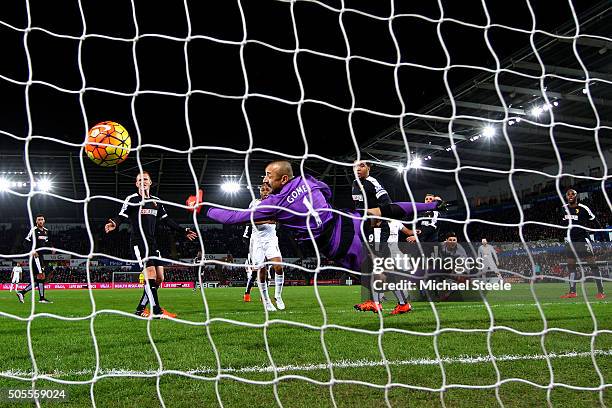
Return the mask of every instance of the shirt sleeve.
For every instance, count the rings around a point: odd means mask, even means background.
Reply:
[[[254,209],[246,210],[247,209],[234,210],[218,208],[209,208],[207,212],[207,217],[214,221],[224,224],[243,224],[251,221],[270,220],[275,219],[279,210],[278,208],[262,207],[268,205],[276,205],[276,202],[270,196],[264,200]]]
[[[134,206],[130,206],[130,197],[129,197],[125,199],[121,209],[118,215],[109,219],[112,222],[118,227],[121,223],[128,220],[131,213],[134,209]]]
[[[168,217],[168,214],[166,210],[164,205],[161,203],[156,203],[158,204],[158,208],[157,217],[163,220],[164,219]]]
[[[164,205],[163,204],[158,202],[158,209],[157,216],[161,221],[162,222],[172,229],[178,232],[186,232],[186,228],[180,226],[176,221],[169,217]]]
[[[589,217],[589,221],[594,221],[596,218],[594,214],[588,206],[584,205],[583,208],[586,210]]]
[[[383,186],[376,179],[372,177],[367,178],[371,183],[374,189],[374,192],[377,199],[378,199],[379,205],[383,205],[391,203],[391,200],[387,192]]]

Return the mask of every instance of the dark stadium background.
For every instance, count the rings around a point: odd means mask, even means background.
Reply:
[[[240,60],[240,46],[211,40],[242,41],[243,31],[238,2],[188,1],[192,36],[208,36],[189,40],[186,65],[183,40],[144,36],[135,43],[141,92],[151,90],[183,94],[188,90],[186,68],[191,80],[191,88],[235,96],[223,98],[195,92],[187,97],[144,93],[134,98],[91,89],[81,95],[87,117],[82,117],[78,93],[67,93],[35,82],[28,89],[32,128],[26,112],[26,86],[22,83],[29,79],[23,32],[8,27],[26,28],[28,24],[24,1],[3,1],[0,5],[0,36],[4,57],[0,66],[0,92],[5,100],[0,115],[0,129],[22,139],[29,134],[54,138],[54,142],[35,138],[26,143],[2,132],[0,171],[25,171],[26,145],[33,171],[51,171],[55,194],[81,200],[87,197],[78,149],[58,142],[81,143],[87,128],[104,119],[120,122],[131,132],[133,146],[148,143],[185,151],[189,146],[185,117],[187,106],[194,145],[208,147],[196,151],[190,156],[147,146],[141,149],[142,164],[154,176],[153,192],[170,201],[182,203],[195,189],[186,161],[190,160],[209,201],[244,207],[251,198],[246,191],[231,197],[220,192],[221,174],[238,175],[245,186],[245,155],[220,151],[212,146],[243,150],[249,147],[248,132],[241,105],[245,86]],[[136,89],[136,74],[132,58],[132,42],[89,37],[83,41],[62,38],[34,29],[26,35],[32,63],[32,79],[77,92],[83,84],[76,59],[80,45],[86,86],[130,94]],[[306,101],[300,108],[309,154],[351,163],[360,149],[362,157],[406,164],[408,156],[398,127],[399,120],[361,111],[348,113]],[[306,152],[296,106],[253,95],[245,101],[254,147],[300,157]],[[243,46],[250,94],[265,94],[297,103],[300,93],[293,65],[294,56],[251,41]],[[347,54],[337,12],[322,6],[340,7],[340,2],[328,0],[320,3],[296,2],[293,7],[301,47],[342,57]],[[300,51],[296,59],[307,97],[350,109],[351,102],[344,61]],[[393,68],[354,57],[348,64],[357,107],[393,114],[402,112],[393,81]],[[452,116],[442,71],[403,66],[398,73],[406,111],[448,117]],[[290,3],[270,0],[242,2],[248,38],[286,49],[295,48]],[[447,63],[436,31],[437,24],[408,15],[392,21],[403,61],[441,67]],[[476,105],[457,107],[457,113],[498,120],[504,114],[490,106],[502,107],[494,88],[473,84],[494,83],[491,75],[481,69],[453,68],[447,74],[454,98],[469,101]],[[379,20],[354,12],[344,12],[342,19],[351,46],[351,54],[394,63],[396,54],[386,20]],[[413,154],[432,157],[425,166],[452,170],[458,164],[453,153],[444,149],[450,144],[447,121],[427,121],[406,117],[406,135]],[[81,1],[88,33],[132,39],[136,34],[130,1]],[[185,38],[189,32],[183,2],[145,1],[134,1],[139,33]],[[449,50],[451,63],[495,68],[494,58],[487,48],[482,31],[446,20],[439,30]],[[515,156],[515,166],[538,170],[556,161],[547,127],[526,124],[507,128]],[[116,169],[101,168],[82,158],[91,196],[105,195],[122,199],[134,190],[133,181],[137,168],[135,152]],[[32,26],[77,37],[84,33],[77,2],[30,1]],[[457,175],[420,169],[406,174],[414,192],[508,180],[508,175],[463,168]],[[536,63],[528,34],[491,26],[488,37],[503,66],[534,75],[540,74],[513,62]],[[579,84],[548,76],[544,82],[548,89],[568,96],[554,112],[566,123],[595,126],[595,116]],[[488,143],[461,143],[456,150],[462,164],[497,170],[510,170],[510,148],[500,133]],[[351,169],[311,157],[304,162],[305,171],[325,180],[334,190],[334,204],[338,207],[350,206]],[[579,156],[591,156],[594,167],[602,167],[593,133],[564,126],[554,127],[563,164]],[[533,2],[536,29],[560,34],[571,32],[574,26],[568,2]],[[544,63],[570,70],[564,76],[581,69],[569,43],[538,32],[533,37]],[[608,35],[611,31],[609,1],[574,1],[583,34]],[[84,222],[83,205],[37,194],[31,200],[33,212],[44,211],[52,222]],[[530,30],[533,20],[525,2],[487,1],[492,23]],[[501,72],[498,82],[536,91],[532,93],[503,89],[506,103],[524,110],[541,99],[539,81]],[[464,1],[442,1],[445,16],[473,24],[487,23],[481,1]],[[610,73],[610,45],[577,44],[577,48],[588,69],[596,73]],[[27,221],[27,197],[1,193],[0,222]],[[436,1],[395,1],[395,14],[417,13],[436,20],[441,15]],[[410,197],[401,178],[393,168],[379,167],[373,170],[397,200]],[[611,85],[600,81],[590,88],[602,122],[611,118]],[[98,222],[117,210],[119,203],[95,197],[88,204],[87,217]],[[379,16],[389,15],[391,2],[345,1],[344,6]],[[252,184],[260,182],[264,164],[275,155],[256,151],[248,157]],[[464,138],[477,134],[484,121],[456,122],[453,129]],[[510,196],[502,217],[509,222],[518,222],[518,208]],[[602,150],[612,147],[610,129],[601,129],[598,135]],[[190,214],[179,208],[169,209],[176,219],[186,221]],[[458,220],[465,204],[460,199],[455,206]],[[133,101],[138,123],[138,132],[130,109]],[[352,145],[350,122],[359,146]]]

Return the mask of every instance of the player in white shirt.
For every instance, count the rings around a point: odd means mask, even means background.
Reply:
[[[486,238],[482,238],[482,245],[478,249],[478,257],[482,259],[484,265],[482,271],[484,277],[486,277],[486,273],[490,271],[496,273],[500,283],[504,281],[498,268],[498,259],[497,254],[495,248],[491,245],[489,245]]]
[[[249,255],[252,270],[258,270],[258,285],[264,306],[269,312],[278,310],[285,310],[285,305],[282,298],[282,291],[284,283],[284,275],[282,265],[280,265],[282,258],[278,243],[278,238],[276,234],[276,223],[272,221],[259,221],[248,227],[252,229],[250,240]],[[267,261],[277,263],[272,266],[275,273],[275,291],[274,295],[276,303],[276,308],[270,298],[268,293],[267,272],[267,267],[263,264]],[[258,206],[262,199],[267,198],[271,190],[269,186],[265,183],[260,186],[260,199],[253,200],[249,206],[250,209]]]
[[[17,292],[18,285],[20,281],[23,271],[20,263],[17,263],[17,265],[13,267],[11,277],[11,283],[9,292],[13,291],[13,285],[15,285],[14,287]]]

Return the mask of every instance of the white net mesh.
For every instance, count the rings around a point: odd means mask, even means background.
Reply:
[[[131,157],[136,157],[138,170],[147,167],[141,158],[143,150],[153,150],[184,155],[189,171],[183,177],[192,187],[184,189],[190,193],[195,192],[202,178],[192,161],[192,156],[201,151],[236,154],[244,158],[245,179],[251,192],[256,189],[250,182],[260,176],[250,174],[251,168],[249,164],[253,155],[265,153],[299,161],[299,173],[303,176],[308,170],[308,161],[319,160],[330,165],[324,173],[324,177],[328,175],[332,165],[350,173],[354,160],[367,159],[384,156],[379,163],[382,168],[394,169],[401,166],[405,188],[413,202],[420,198],[410,189],[408,170],[424,166],[432,177],[448,176],[455,182],[458,190],[457,201],[464,204],[467,216],[462,220],[446,220],[463,228],[467,236],[469,225],[476,222],[501,227],[519,226],[520,241],[527,250],[531,264],[535,263],[523,234],[523,227],[529,223],[524,215],[519,190],[515,185],[516,175],[532,174],[554,181],[556,194],[563,200],[562,180],[567,177],[600,182],[608,213],[612,207],[606,188],[606,182],[609,178],[607,147],[609,143],[603,143],[604,135],[608,135],[612,128],[600,112],[602,106],[609,106],[603,97],[594,95],[593,88],[599,89],[612,86],[611,75],[595,72],[586,65],[579,49],[580,44],[587,42],[599,44],[604,53],[609,51],[612,40],[606,36],[583,33],[580,19],[574,3],[570,1],[564,4],[571,19],[565,30],[552,32],[539,28],[538,19],[542,12],[535,10],[533,2],[528,1],[522,6],[527,13],[521,21],[528,22],[527,26],[518,27],[496,23],[490,12],[491,2],[482,1],[475,6],[482,18],[468,21],[446,15],[446,10],[451,5],[441,1],[434,5],[435,13],[404,11],[408,6],[391,1],[383,7],[373,7],[373,11],[368,11],[368,5],[353,5],[343,1],[273,2],[284,5],[282,17],[272,14],[280,20],[267,23],[290,26],[293,36],[291,40],[280,38],[275,41],[263,41],[250,35],[249,27],[265,24],[260,21],[250,21],[245,10],[245,2],[239,0],[236,4],[243,38],[223,38],[212,35],[194,34],[192,27],[196,22],[191,12],[195,6],[186,0],[182,6],[177,3],[172,6],[173,12],[183,16],[186,30],[185,35],[167,34],[164,25],[158,26],[164,34],[145,32],[140,27],[147,19],[139,14],[139,2],[129,1],[130,24],[134,30],[133,35],[121,36],[95,34],[89,30],[90,18],[86,18],[86,8],[94,6],[78,0],[78,9],[82,30],[76,34],[67,34],[59,30],[53,30],[34,24],[31,1],[26,1],[27,15],[27,25],[19,26],[0,19],[3,29],[22,37],[27,65],[27,79],[17,79],[9,75],[0,75],[1,80],[24,89],[27,124],[25,136],[2,129],[2,137],[22,143],[25,149],[25,167],[31,181],[35,179],[29,151],[31,144],[37,141],[47,141],[70,148],[80,148],[79,168],[85,188],[85,197],[81,199],[51,192],[42,193],[34,189],[23,193],[15,188],[8,188],[10,194],[27,199],[27,207],[30,220],[34,217],[32,201],[36,196],[45,195],[66,202],[83,205],[83,217],[89,239],[89,252],[84,254],[58,249],[58,252],[78,257],[87,256],[87,282],[91,283],[90,261],[96,257],[103,256],[120,261],[128,261],[109,254],[95,253],[94,246],[95,238],[88,208],[92,202],[99,199],[110,200],[120,204],[123,200],[119,196],[97,195],[90,191],[83,143],[36,133],[30,102],[33,86],[47,87],[64,94],[78,95],[80,110],[81,130],[79,134],[84,134],[92,121],[87,112],[85,99],[88,94],[97,92],[130,99],[133,142]],[[317,277],[320,272],[338,268],[321,265],[321,257],[317,250],[318,267],[314,269],[285,264],[313,274],[316,303],[321,312],[321,321],[316,323],[302,321],[267,314],[264,323],[252,323],[232,318],[212,317],[204,287],[200,292],[206,317],[202,322],[176,318],[177,324],[203,328],[216,362],[216,367],[173,369],[168,369],[152,330],[152,320],[148,321],[146,326],[147,338],[156,358],[157,366],[154,370],[134,371],[110,371],[102,368],[95,324],[97,318],[102,315],[111,314],[134,318],[132,314],[113,309],[98,309],[93,289],[89,289],[91,312],[85,316],[71,317],[39,312],[32,295],[30,314],[26,317],[0,311],[2,317],[26,322],[27,343],[32,365],[32,372],[3,371],[0,376],[5,379],[31,383],[33,387],[41,380],[68,385],[80,384],[90,386],[90,403],[97,406],[96,384],[107,379],[128,377],[155,379],[157,396],[160,404],[166,406],[161,384],[164,378],[175,375],[195,380],[213,383],[217,403],[223,407],[227,399],[220,391],[219,385],[224,379],[256,385],[272,385],[275,402],[280,406],[288,405],[287,396],[282,397],[280,388],[293,379],[329,389],[329,403],[333,406],[343,406],[341,399],[346,398],[344,386],[362,387],[379,392],[387,406],[394,405],[390,394],[398,390],[421,391],[433,396],[439,396],[439,402],[443,407],[448,405],[448,393],[456,389],[493,391],[495,400],[501,406],[511,406],[519,403],[515,400],[505,400],[499,390],[507,384],[519,383],[531,386],[530,390],[546,392],[545,401],[553,406],[552,393],[559,388],[596,393],[598,403],[605,406],[610,372],[602,372],[602,366],[609,357],[610,316],[609,312],[600,314],[607,320],[602,321],[589,300],[584,303],[592,323],[592,330],[584,331],[572,330],[556,326],[547,316],[546,306],[539,301],[536,285],[531,276],[520,275],[530,280],[531,301],[515,307],[535,307],[533,315],[543,323],[539,330],[521,330],[496,322],[496,305],[482,297],[484,313],[488,326],[483,328],[465,328],[448,326],[444,319],[444,308],[435,303],[428,303],[434,318],[434,330],[422,330],[391,325],[380,314],[376,325],[347,325],[337,324],[329,318],[328,305],[321,292]],[[39,371],[37,364],[37,351],[31,335],[33,322],[42,317],[66,321],[88,321],[95,357],[95,364],[86,380],[67,380],[53,373]],[[113,43],[121,43],[130,46],[135,77],[134,91],[118,91],[114,88],[102,88],[89,85],[88,72],[83,63],[83,49],[86,41],[103,40]],[[235,93],[226,93],[196,86],[201,80],[191,68],[193,56],[189,46],[197,40],[204,40],[217,45],[229,45],[238,47],[242,77],[234,80],[243,83],[243,90]],[[507,179],[509,190],[521,217],[517,223],[484,220],[472,215],[469,204],[471,195],[464,186],[461,175],[467,170],[484,174],[501,174]],[[170,142],[166,144],[150,143],[139,125],[140,115],[137,108],[137,99],[145,95],[169,96],[179,98],[184,106],[184,117],[174,119],[184,123],[189,142],[186,147],[178,147]],[[226,147],[214,144],[217,137],[209,137],[204,126],[193,126],[198,121],[193,117],[201,114],[190,109],[190,99],[202,95],[225,101],[235,101],[240,103],[248,139],[247,147]],[[36,78],[31,49],[32,36],[38,33],[77,44],[77,63],[81,83],[74,87]],[[294,76],[297,86],[295,97],[260,92],[259,88],[252,89],[252,81],[257,81],[247,67],[246,47],[252,45],[262,47],[267,51],[283,54],[291,60],[288,68]],[[260,366],[232,367],[224,364],[218,339],[211,332],[211,326],[218,323],[226,323],[244,330],[262,330],[268,364]],[[316,152],[312,145],[314,135],[310,134],[303,118],[305,108],[310,105],[333,110],[344,115],[352,146],[347,144],[346,149],[347,153],[344,159],[332,159]],[[285,105],[291,109],[297,118],[297,126],[301,140],[278,140],[275,144],[278,148],[262,148],[255,141],[251,124],[257,120],[257,113],[250,112],[247,102],[255,98]],[[269,330],[277,325],[296,328],[295,334],[310,331],[317,332],[324,359],[322,363],[286,365],[278,365],[271,350]],[[181,46],[184,61],[186,89],[182,92],[164,90],[149,85],[157,80],[164,82],[164,64],[184,64],[173,60],[159,62],[156,78],[152,80],[150,76],[143,80],[142,71],[151,72],[151,61],[141,62],[137,48],[141,42],[152,39],[164,40]],[[494,166],[480,165],[477,159],[462,157],[458,145],[473,143],[480,138],[456,132],[457,126],[465,124],[489,124],[500,131],[508,151],[502,155],[509,160],[509,167],[501,169]],[[308,96],[304,82],[306,75],[312,82],[312,77],[317,75],[317,69],[313,67],[304,68],[300,59],[306,56],[315,56],[343,65],[344,78],[348,91],[348,98],[341,103],[331,100],[318,99]],[[558,168],[553,175],[541,170],[515,165],[524,162],[515,151],[519,147],[510,135],[510,128],[519,122],[528,128],[544,129],[548,132],[550,152],[554,153],[554,158],[547,163],[558,164]],[[413,98],[403,81],[405,69],[413,69],[441,75],[446,106],[450,108],[441,115],[440,111],[415,108]],[[343,48],[339,53],[306,48],[301,42],[301,32],[312,31],[317,21],[299,21],[300,14],[295,11],[299,7],[316,9],[337,21]],[[405,26],[415,22],[430,24],[436,34],[437,45],[444,55],[441,65],[410,62],[404,38],[398,39],[398,34]],[[601,173],[597,175],[576,174],[572,169],[564,165],[564,145],[558,141],[559,128],[566,132],[581,132],[589,135],[595,147],[592,151],[594,159],[601,164]],[[444,30],[449,24],[472,30],[483,40],[489,52],[487,64],[475,60],[467,64],[454,62],[451,54],[458,52],[448,47],[449,37],[444,35]],[[368,101],[359,100],[363,95],[355,84],[354,63],[371,64],[381,70],[391,69],[394,95],[381,93],[378,100]],[[395,155],[387,155],[376,148],[375,140],[388,138],[388,134],[365,143],[359,134],[356,114],[366,114],[395,121],[392,133],[401,137],[395,145],[398,149]],[[334,339],[339,333],[372,336],[376,338],[375,346],[379,354],[379,359],[334,359],[333,355],[339,355],[338,350],[329,351],[330,333]],[[481,76],[475,88],[493,90],[497,98],[497,110],[482,104],[475,106],[459,99],[465,90],[457,91],[450,78],[453,72],[461,69],[472,70]],[[352,39],[347,30],[347,21],[351,19],[363,19],[387,26],[388,41],[369,55],[361,55],[358,50],[364,50],[364,44]],[[500,52],[492,42],[490,33],[494,30],[507,30],[512,33],[526,36],[535,62],[517,61],[508,62],[507,55],[500,56]],[[440,336],[462,334],[485,334],[487,354],[449,357],[440,351]],[[596,374],[590,386],[575,385],[556,380],[559,376],[554,361],[589,357],[592,362],[591,371]],[[391,335],[403,335],[419,344],[421,338],[431,342],[434,354],[433,358],[413,357],[412,353],[403,358],[393,350],[394,357],[389,357],[384,344]],[[500,332],[507,332],[515,335],[539,339],[539,348],[533,349],[530,354],[520,353],[513,355],[496,353],[493,346],[493,337]],[[483,383],[459,383],[448,379],[448,371],[456,364],[468,366],[482,363],[493,366],[495,381]],[[498,364],[517,361],[546,362],[547,381],[541,382],[515,376],[504,376]],[[550,61],[544,61],[540,54],[542,37],[549,41],[556,41],[570,46],[576,65],[571,68],[553,68]],[[509,91],[516,93],[532,93],[541,97],[550,121],[537,120],[537,116],[529,116],[527,108],[519,109],[508,103],[507,95]],[[394,375],[396,367],[411,367],[438,365],[440,382],[433,386],[401,376]],[[590,339],[590,350],[570,350],[549,352],[549,337],[560,334],[580,336]],[[583,102],[582,110],[589,112],[590,119],[581,122],[578,113],[575,119],[555,113],[554,102],[563,99]],[[384,367],[383,380],[378,382],[347,378],[344,374],[338,375],[338,371],[349,368],[360,368]],[[413,139],[418,134],[447,139],[427,156],[416,157],[415,149],[428,148]],[[501,82],[500,77],[516,77],[517,81],[527,79],[540,84],[536,89],[527,89]],[[579,91],[567,93],[548,91],[549,81],[554,79],[562,81]],[[418,131],[414,129],[414,123],[447,123],[446,130]],[[247,376],[251,373],[271,373],[274,377],[269,380],[255,380]],[[288,154],[285,145],[293,145],[302,142],[304,147],[302,152]],[[233,208],[226,202],[213,202],[208,204],[223,208]],[[604,8],[602,21],[609,26],[609,10]],[[185,208],[183,204],[160,200],[164,205]],[[388,105],[381,100],[393,98],[396,105],[388,109]],[[375,88],[383,78],[368,78]],[[477,109],[480,113],[462,114],[466,108]],[[361,37],[353,33],[354,37],[366,41],[370,40],[367,33]],[[539,225],[557,227],[549,223],[528,221]],[[311,371],[325,374],[310,376],[304,374]],[[450,166],[438,165],[427,166],[428,163],[446,163]],[[198,229],[198,234],[206,239],[206,232]],[[443,152],[451,153],[447,159],[440,156]],[[198,219],[194,213],[193,222],[198,227]],[[200,247],[206,254],[204,242],[200,241]],[[17,259],[25,254],[7,255]],[[582,286],[582,294],[587,298],[586,288]],[[318,74],[322,82],[326,72]],[[419,42],[419,38],[412,36],[411,41]],[[191,263],[178,263],[185,266],[195,266]],[[470,305],[457,307],[469,310]],[[468,44],[464,44],[464,51],[470,48]],[[385,109],[376,109],[377,104]],[[501,115],[490,115],[495,111]],[[202,265],[211,263],[203,260]],[[482,75],[491,81],[484,81]],[[405,346],[410,347],[410,339]]]

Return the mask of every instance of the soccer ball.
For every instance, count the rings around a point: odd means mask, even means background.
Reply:
[[[118,123],[111,121],[106,121],[97,124],[88,131],[85,149],[88,157],[95,163],[101,166],[108,167],[115,166],[122,162],[127,158],[131,144],[131,139],[126,129]],[[102,146],[97,144],[105,144],[110,146]]]

